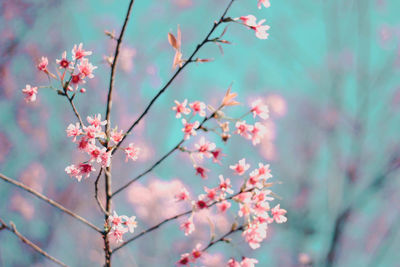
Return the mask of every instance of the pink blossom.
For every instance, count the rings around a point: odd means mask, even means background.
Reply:
[[[256,17],[253,15],[249,15],[245,16],[242,16],[236,19],[236,20],[240,19],[243,23],[244,24],[249,27],[257,25],[256,21]]]
[[[194,262],[201,257],[203,253],[201,249],[201,245],[199,242],[193,250],[192,249],[191,256],[192,262]]]
[[[189,219],[185,221],[180,225],[180,229],[184,231],[185,235],[186,236],[187,236],[192,233],[195,229],[195,226],[193,222],[193,218],[192,216],[188,218]]]
[[[81,175],[86,175],[85,179],[89,177],[91,172],[96,171],[91,164],[85,163],[80,163],[79,166],[79,170]]]
[[[138,155],[140,151],[140,148],[135,147],[134,144],[135,143],[130,143],[128,147],[126,148],[125,149],[126,157],[126,161],[128,161],[128,159],[133,159],[131,160],[136,161],[138,159]]]
[[[41,58],[37,66],[38,70],[41,71],[46,72],[47,74],[48,58],[46,57],[41,57]]]
[[[133,233],[135,228],[137,227],[136,216],[133,216],[129,217],[125,215],[120,216],[124,219],[124,222],[122,224],[127,227],[128,227],[129,232],[132,233]]]
[[[101,114],[98,114],[94,116],[95,117],[89,116],[87,118],[87,120],[89,124],[95,127],[103,126],[107,124],[107,120],[101,121]]]
[[[258,99],[252,103],[251,106],[251,112],[253,113],[253,117],[259,116],[261,118],[265,120],[266,119],[268,119],[269,115],[269,110],[267,105],[263,104],[262,100],[260,99]]]
[[[123,236],[128,230],[128,229],[121,227],[117,227],[112,229],[111,230],[108,234],[109,235],[111,240],[117,243],[119,243],[123,242]]]
[[[219,179],[220,181],[219,186],[220,190],[229,194],[233,194],[232,186],[230,182],[230,179],[228,178],[224,179],[223,175],[219,175]]]
[[[36,96],[38,92],[38,88],[36,87],[31,87],[28,83],[26,86],[22,91],[25,95],[25,100],[28,104],[28,102],[32,102],[36,101]]]
[[[104,148],[101,153],[99,159],[98,157],[98,162],[100,162],[103,168],[104,167],[109,167],[111,162],[111,158],[112,154],[111,153],[111,149],[110,151],[106,151],[106,149]]]
[[[172,110],[176,111],[176,118],[181,118],[182,115],[181,114],[187,115],[190,114],[191,110],[190,109],[186,107],[188,101],[186,99],[181,103],[176,100],[174,101],[176,106],[172,107]]]
[[[82,176],[80,172],[79,168],[74,165],[70,165],[65,168],[65,172],[69,175],[71,176],[69,177],[74,177],[79,181],[81,181]]]
[[[270,29],[270,26],[268,25],[262,25],[266,20],[265,19],[261,20],[260,20],[257,25],[249,27],[252,29],[256,32],[256,37],[260,39],[267,39],[269,35],[270,34],[266,32]]]
[[[203,167],[199,166],[195,166],[196,174],[196,175],[200,175],[203,179],[207,178],[206,172],[210,171],[209,170]]]
[[[234,259],[232,258],[228,261],[227,266],[228,267],[241,267],[240,263]]]
[[[258,166],[259,164],[258,172],[259,176],[260,176],[264,179],[268,179],[272,177],[273,177],[271,173],[270,166],[269,164],[263,165],[265,164],[259,163]]]
[[[230,208],[231,207],[231,203],[225,200],[217,204],[217,207],[220,212],[224,212]]]
[[[239,209],[238,213],[239,217],[249,216],[252,211],[251,205],[249,203],[245,203],[243,204],[239,204]]]
[[[65,50],[62,54],[62,55],[61,59],[56,59],[56,63],[58,64],[60,69],[66,69],[70,67],[70,61],[67,60],[66,55],[67,52]]]
[[[264,223],[253,222],[248,225],[246,229],[242,234],[246,241],[252,249],[255,249],[260,247],[260,243],[266,238],[267,232],[267,225],[268,224]]]
[[[258,0],[258,5],[257,3],[258,9],[262,9],[261,8],[263,4],[265,8],[266,8],[270,7],[270,3],[269,0]]]
[[[190,138],[190,136],[194,136],[198,133],[196,133],[196,129],[199,127],[200,123],[197,121],[193,122],[195,123],[190,123],[188,122],[184,119],[182,119],[182,122],[184,126],[184,128],[182,128],[182,130],[184,133],[184,139],[186,140]]]
[[[211,152],[213,158],[213,162],[216,163],[221,163],[220,159],[221,159],[222,156],[226,156],[227,155],[223,154],[221,149],[214,149],[216,150],[212,151]]]
[[[250,167],[250,165],[245,163],[247,162],[246,161],[244,157],[243,159],[239,160],[239,162],[237,164],[233,165],[230,166],[230,169],[234,170],[237,175],[243,175]]]
[[[240,135],[248,139],[250,139],[252,137],[251,134],[252,129],[253,131],[253,126],[251,125],[246,124],[246,121],[237,121],[235,125],[236,129],[235,133]]]
[[[206,202],[204,200],[200,199],[196,202],[196,207],[199,209],[203,209],[208,208],[208,206]]]
[[[207,156],[205,157],[210,158],[212,157],[211,151],[213,151],[216,147],[215,143],[213,143],[206,141],[204,137],[201,137],[201,138],[198,144],[195,144],[195,147],[199,153],[197,155],[200,157],[198,158],[203,158],[203,156]]]
[[[88,78],[92,78],[94,77],[93,72],[97,67],[92,65],[93,64],[89,63],[89,60],[85,58],[83,58],[78,66],[77,66],[79,70],[82,75],[83,78],[88,77]]]
[[[182,187],[180,191],[180,192],[175,195],[175,199],[178,201],[182,201],[190,199],[189,198],[189,192],[185,189],[187,188]]]
[[[99,126],[91,125],[87,127],[84,127],[84,131],[86,135],[89,139],[93,139],[101,136],[102,134],[101,127]]]
[[[189,105],[192,109],[194,114],[199,114],[199,116],[203,117],[207,116],[206,115],[205,109],[206,107],[205,103],[198,101],[196,101],[189,104]]]
[[[288,212],[284,209],[280,209],[280,203],[273,208],[271,210],[271,214],[276,222],[277,223],[283,223],[287,221],[287,219],[284,215]]]
[[[214,188],[210,189],[206,187],[204,187],[204,190],[207,194],[206,195],[208,199],[208,200],[212,201],[217,199],[218,195],[217,189]]]
[[[254,145],[258,145],[257,144],[261,143],[262,138],[264,137],[267,130],[267,128],[262,124],[258,122],[256,122],[254,126],[253,126],[251,131],[252,137],[251,137],[253,146]]]
[[[108,216],[108,221],[112,228],[114,228],[114,229],[119,227],[122,223],[122,217],[117,214],[115,210],[113,213],[113,215]]]
[[[75,142],[77,137],[78,136],[82,134],[83,134],[83,132],[80,128],[80,124],[78,123],[74,124],[69,124],[66,131],[67,132],[67,136],[69,137],[73,136],[73,142]]]
[[[74,46],[72,50],[72,56],[73,60],[78,60],[86,56],[88,56],[92,54],[92,52],[91,51],[87,51],[82,48],[84,44],[80,43],[79,46],[75,45]]]
[[[78,149],[84,151],[89,151],[89,145],[92,144],[93,144],[93,140],[87,137],[88,136],[84,136],[80,138],[78,142]]]
[[[182,254],[180,260],[175,264],[178,266],[188,266],[190,262],[190,254],[188,253],[184,253],[186,254]]]
[[[120,130],[119,133],[115,128],[111,133],[110,139],[116,144],[120,142],[124,136],[123,131],[124,130]]]
[[[240,264],[241,267],[254,267],[258,262],[258,260],[252,258],[248,258],[244,257],[243,258]]]
[[[78,88],[79,84],[83,84],[86,83],[83,79],[83,77],[81,73],[77,73],[79,74],[72,74],[71,77],[71,83],[74,87],[75,91]],[[68,90],[73,91],[73,89],[70,85],[68,88]]]

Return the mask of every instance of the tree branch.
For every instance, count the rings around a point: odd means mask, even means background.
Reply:
[[[18,187],[26,191],[43,200],[53,206],[57,208],[67,214],[80,221],[95,230],[100,233],[102,233],[102,230],[88,221],[82,217],[71,211],[60,204],[49,198],[31,188],[27,186],[22,183],[8,177],[0,173],[0,179],[1,179]]]
[[[15,224],[12,222],[10,222],[10,226],[8,225],[0,218],[0,229],[5,229],[15,234],[22,242],[26,244],[45,257],[59,265],[64,267],[68,267],[69,266],[65,264],[59,260],[50,255],[38,246],[24,236],[20,233],[18,231],[16,228]]]
[[[108,150],[108,146],[110,138],[111,116],[112,100],[112,95],[114,88],[115,73],[121,46],[123,37],[128,23],[133,5],[136,0],[130,0],[130,1],[125,18],[117,43],[115,50],[113,61],[111,66],[111,70],[109,88],[107,102],[106,113],[105,117],[107,122],[106,127],[106,140],[105,145]],[[112,200],[111,202],[112,194],[112,189],[111,184],[112,180],[111,173],[111,161],[110,164],[105,170],[105,192],[106,198],[105,217],[105,221],[107,221],[110,213],[111,213],[111,208]],[[104,241],[105,263],[106,267],[111,267],[111,256],[112,252],[111,250],[107,232],[103,236]],[[100,205],[101,206],[100,202],[98,202]]]
[[[170,79],[159,91],[152,99],[143,112],[132,124],[126,132],[126,133],[120,142],[116,146],[112,153],[114,154],[130,133],[134,128],[143,118],[148,112],[157,99],[161,96],[175,79],[184,68],[191,62],[193,58],[197,53],[206,43],[210,41],[209,38],[211,35],[220,24],[224,22],[225,16],[235,0],[230,0],[229,4],[224,11],[218,22],[215,21],[211,29],[207,35],[200,44],[198,44],[193,52],[186,62],[180,67]]]

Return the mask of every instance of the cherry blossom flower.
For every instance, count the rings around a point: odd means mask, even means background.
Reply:
[[[270,7],[270,3],[269,0],[258,0],[258,5],[257,3],[258,9],[261,9],[262,5],[266,8]]]
[[[245,25],[251,27],[257,25],[256,21],[256,17],[253,15],[248,15],[246,16],[242,16],[238,18],[236,18],[236,20],[240,19],[243,23]]]
[[[193,218],[192,216],[188,218],[189,219],[185,221],[180,225],[180,229],[184,231],[185,235],[186,236],[190,235],[195,229],[195,226],[193,222]]]
[[[271,178],[273,177],[271,173],[270,166],[269,164],[263,165],[265,164],[259,163],[258,166],[259,166],[258,171],[258,173],[262,178],[267,179]]]
[[[125,215],[122,215],[124,216],[120,216],[124,219],[124,222],[122,222],[122,225],[127,226],[130,233],[133,233],[135,228],[137,227],[136,216],[133,216],[129,217]]]
[[[109,167],[111,163],[111,158],[112,154],[110,149],[110,151],[105,151],[105,149],[104,149],[101,154],[100,156],[100,160],[99,162],[101,163],[102,167]]]
[[[93,72],[97,67],[92,65],[93,64],[89,63],[89,60],[85,58],[82,58],[82,59],[78,65],[79,66],[77,66],[79,70],[82,75],[82,78],[89,77],[87,78],[92,78],[94,77]]]
[[[38,92],[38,88],[36,87],[31,87],[28,83],[26,86],[22,91],[25,95],[25,100],[28,104],[28,102],[32,102],[36,101],[36,96]]]
[[[258,260],[251,258],[243,257],[243,258],[240,264],[241,267],[254,267],[258,262]]]
[[[88,136],[84,136],[80,138],[78,142],[78,149],[84,151],[89,151],[89,145],[92,144],[93,144],[93,140],[87,137]]]
[[[267,105],[263,104],[262,100],[260,99],[258,99],[252,103],[251,106],[251,112],[253,113],[253,117],[259,116],[261,118],[265,120],[266,119],[268,119],[269,115],[269,110]]]
[[[195,144],[195,147],[198,153],[197,154],[199,158],[203,158],[203,156],[204,156],[211,159],[212,155],[211,151],[213,151],[216,147],[215,143],[212,143],[205,140],[204,135],[202,138],[201,136],[199,143]]]
[[[110,236],[111,240],[117,243],[119,243],[123,242],[123,236],[128,230],[128,229],[121,227],[115,227],[117,228],[112,228],[108,234]]]
[[[74,177],[79,181],[81,181],[82,176],[80,172],[79,168],[74,165],[70,165],[65,168],[65,172],[72,177]]]
[[[276,222],[277,223],[283,223],[287,221],[287,219],[284,215],[288,212],[284,209],[280,209],[280,203],[273,208],[271,210],[271,214]]]
[[[245,231],[243,231],[242,235],[245,239],[245,240],[253,250],[260,247],[260,243],[266,238],[267,232],[267,224],[265,223],[251,222],[247,227]]]
[[[217,207],[220,212],[224,212],[230,208],[231,207],[231,203],[225,200],[217,204]]]
[[[194,136],[198,133],[196,133],[196,129],[199,127],[200,123],[197,121],[193,122],[195,123],[190,123],[188,122],[184,119],[182,119],[182,122],[184,126],[184,128],[182,128],[182,130],[184,133],[184,139],[186,140],[190,138],[190,136]]]
[[[202,199],[201,198],[203,195],[201,195],[200,194],[200,199],[195,203],[197,208],[200,209],[204,209],[208,207],[207,203]]]
[[[102,135],[102,131],[100,126],[90,125],[88,127],[84,127],[84,131],[86,135],[89,139],[93,139],[101,136]]]
[[[112,228],[116,228],[120,226],[122,223],[122,216],[117,216],[119,215],[115,212],[117,211],[113,211],[113,214],[108,217],[108,221]]]
[[[181,118],[182,115],[180,114],[188,115],[191,111],[190,109],[186,107],[188,101],[186,99],[181,103],[176,100],[174,101],[176,105],[173,107],[171,109],[176,111],[176,118]]]
[[[82,134],[83,134],[83,132],[80,128],[80,124],[78,123],[74,124],[69,124],[69,125],[66,130],[67,134],[68,138],[69,137],[73,136],[73,142],[75,142],[77,137],[78,136]]]
[[[135,147],[134,144],[135,143],[130,143],[128,147],[124,149],[126,154],[126,161],[128,161],[128,159],[133,159],[131,160],[136,161],[138,159],[138,155],[140,151],[140,148]]]
[[[233,165],[230,166],[230,169],[234,170],[237,175],[243,175],[250,167],[250,165],[245,163],[247,162],[246,161],[244,157],[243,159],[239,160],[239,162],[237,164]]]
[[[89,177],[91,172],[96,171],[91,164],[85,163],[80,163],[78,166],[80,173],[82,176],[86,175],[85,179]]]
[[[200,175],[203,179],[207,178],[206,172],[210,171],[209,170],[203,167],[199,166],[195,166],[196,174],[196,175]]]
[[[201,249],[201,244],[200,243],[196,244],[196,247],[192,250],[191,255],[191,261],[194,262],[201,257],[203,253]]]
[[[182,187],[180,191],[180,192],[175,195],[175,199],[178,201],[182,201],[190,199],[189,198],[189,193],[186,188]]]
[[[240,263],[235,260],[235,259],[232,258],[228,261],[227,266],[228,267],[241,267]]]
[[[186,254],[182,254],[180,260],[175,264],[178,266],[188,266],[190,263],[190,254],[188,253],[184,253]]]
[[[62,54],[61,59],[56,59],[56,63],[58,64],[60,69],[66,69],[70,67],[70,61],[67,60],[67,53],[65,50]]]
[[[208,200],[213,201],[217,199],[218,195],[217,189],[215,188],[209,189],[208,187],[204,187],[204,191],[206,192],[206,198],[207,196]]]
[[[74,89],[71,86],[68,87],[68,90],[73,91],[75,89],[76,90],[80,84],[82,84],[86,83],[85,80],[84,81],[81,73],[77,73],[79,74],[72,74],[71,77],[71,82],[69,82],[73,85]]]
[[[72,50],[72,56],[73,60],[78,60],[86,56],[88,56],[92,54],[92,51],[87,51],[82,48],[84,44],[80,43],[79,46],[75,45],[74,46]]]
[[[219,185],[219,189],[229,194],[233,194],[232,186],[230,182],[230,179],[228,178],[224,179],[223,175],[219,175],[219,179],[220,181]]]
[[[206,109],[206,104],[202,102],[198,101],[196,101],[189,104],[189,105],[192,109],[194,114],[199,114],[199,116],[204,117],[206,116],[205,107]]]
[[[112,133],[111,131],[110,140],[112,141],[116,144],[118,144],[122,139],[124,137],[123,130],[120,130],[118,133],[117,129],[113,129]]]
[[[87,118],[87,120],[89,124],[95,127],[103,126],[107,124],[107,120],[101,121],[101,114],[98,114],[94,116],[95,117],[89,116]]]
[[[221,163],[221,161],[220,160],[222,156],[226,156],[227,155],[223,154],[221,149],[216,149],[212,151],[211,152],[213,158],[213,162],[216,163],[222,164]]]
[[[246,121],[237,121],[235,125],[236,129],[235,133],[240,135],[248,139],[250,139],[252,137],[251,134],[252,129],[253,131],[253,126],[251,125],[246,124]]]
[[[267,131],[267,129],[264,125],[259,122],[256,122],[252,128],[251,132],[252,136],[251,135],[252,144],[255,145],[259,144]]]
[[[41,58],[37,66],[38,70],[41,71],[45,72],[46,73],[48,72],[47,68],[48,64],[48,58],[46,57],[41,57]]]

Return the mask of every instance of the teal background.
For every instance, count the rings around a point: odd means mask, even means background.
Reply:
[[[272,143],[277,155],[266,158],[266,151],[272,144],[267,143],[257,148],[236,135],[226,146],[215,136],[209,136],[228,155],[221,166],[207,165],[211,170],[210,178],[205,181],[194,175],[190,160],[177,152],[139,183],[144,186],[156,180],[169,181],[178,178],[194,192],[200,193],[203,186],[213,187],[219,173],[230,176],[229,165],[244,157],[255,167],[260,162],[270,163],[276,184],[272,190],[282,198],[279,202],[288,212],[288,223],[269,227],[269,236],[260,249],[252,251],[239,235],[233,237],[236,245],[220,244],[209,250],[211,254],[223,253],[224,260],[244,255],[257,258],[260,266],[304,266],[298,254],[307,254],[314,266],[324,266],[334,232],[335,219],[350,204],[352,211],[343,228],[334,266],[398,266],[399,232],[399,128],[399,45],[400,29],[399,20],[400,2],[395,0],[281,1],[271,0],[271,8],[258,10],[255,0],[236,0],[228,15],[232,17],[253,14],[259,19],[264,18],[271,27],[268,40],[258,40],[251,31],[237,24],[230,25],[224,37],[233,44],[224,46],[224,56],[214,44],[209,44],[197,55],[202,58],[213,58],[214,62],[189,65],[157,102],[129,140],[147,147],[143,157],[135,163],[125,163],[122,153],[115,156],[113,168],[113,187],[117,188],[143,170],[176,144],[182,136],[180,122],[170,110],[174,100],[199,100],[216,105],[231,83],[243,106],[231,108],[230,115],[241,114],[251,99],[279,95],[286,101],[287,111],[283,117],[273,115],[271,119],[276,129]],[[81,42],[92,51],[91,61],[98,66],[94,78],[85,85],[87,93],[75,99],[82,116],[106,112],[104,107],[109,79],[109,68],[102,57],[113,52],[114,43],[104,34],[104,30],[119,32],[128,4],[126,0],[69,1],[54,3],[50,1],[5,1],[1,5],[0,78],[0,171],[13,178],[39,184],[43,192],[99,225],[103,221],[93,197],[93,177],[80,183],[72,180],[63,171],[65,167],[79,159],[74,146],[65,135],[66,126],[75,119],[66,100],[49,90],[40,89],[37,104],[25,104],[21,90],[26,84],[47,85],[47,78],[36,70],[35,65],[40,56],[47,55],[52,65],[65,49],[69,54],[73,45]],[[113,124],[125,130],[173,73],[172,69],[173,51],[167,40],[167,32],[176,33],[177,24],[182,28],[182,54],[189,55],[219,17],[227,4],[225,0],[186,0],[148,1],[136,0],[122,46],[136,53],[131,60],[125,55],[132,68],[118,70],[112,115]],[[15,222],[20,231],[33,239],[50,253],[73,266],[97,266],[102,258],[102,240],[91,230],[27,194],[0,182],[0,217]],[[190,251],[198,240],[208,238],[207,225],[194,237],[186,239],[175,221],[139,240],[114,257],[115,266],[172,266],[182,253]],[[0,266],[52,266],[49,262],[33,252],[9,233],[2,231],[0,235]],[[135,214],[139,207],[130,203],[128,193],[115,198],[114,208],[122,214]],[[12,203],[16,194],[32,205],[33,214],[28,220]],[[138,215],[139,231],[159,221],[156,217],[143,222]]]

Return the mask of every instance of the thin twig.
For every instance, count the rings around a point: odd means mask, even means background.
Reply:
[[[26,244],[45,257],[59,265],[64,267],[68,267],[69,266],[65,264],[59,260],[50,255],[38,246],[24,236],[20,233],[18,231],[16,228],[15,224],[12,222],[10,222],[10,226],[8,225],[0,218],[0,222],[1,226],[0,229],[6,229],[11,232],[15,234],[22,242]]]
[[[29,187],[22,183],[8,177],[0,173],[0,178],[5,181],[14,185],[32,194],[41,199],[60,210],[76,219],[87,225],[98,232],[102,233],[102,230],[88,221],[82,217],[71,211],[60,204]]]
[[[200,44],[198,44],[193,52],[186,62],[180,67],[178,69],[175,73],[170,79],[159,91],[152,99],[143,112],[132,124],[126,132],[125,136],[121,140],[116,146],[112,153],[113,154],[116,152],[118,147],[123,143],[126,138],[134,128],[143,118],[148,112],[157,99],[161,96],[175,79],[179,74],[191,61],[197,53],[206,43],[210,41],[209,38],[211,35],[220,24],[224,22],[226,14],[235,0],[231,0],[218,21],[219,22],[215,21],[211,29],[207,35]]]
[[[228,232],[222,236],[218,239],[211,241],[206,247],[202,249],[203,253],[205,251],[214,245],[219,242],[227,242],[227,240],[226,238],[230,235],[236,232],[244,230],[244,225],[241,226],[236,228],[233,228]]]
[[[128,187],[133,183],[142,177],[150,172],[160,164],[169,156],[175,151],[179,149],[179,148],[185,141],[186,140],[182,138],[176,145],[158,160],[149,168],[134,178],[126,184],[121,187],[115,191],[112,195],[112,197],[119,193]],[[205,118],[203,120],[200,124],[195,130],[196,131],[200,130],[205,123],[209,120],[214,117],[218,110],[212,113],[212,114]]]
[[[101,168],[97,177],[95,181],[95,198],[98,205],[102,211],[104,215],[108,214],[107,212],[101,203],[101,202],[98,195],[98,183],[101,177],[101,176],[103,169],[104,168]]]
[[[67,94],[66,97],[68,100],[73,110],[75,115],[79,121],[80,124],[83,129],[84,125],[81,117],[78,111],[77,110],[75,105],[73,101],[73,98],[68,96]]]

